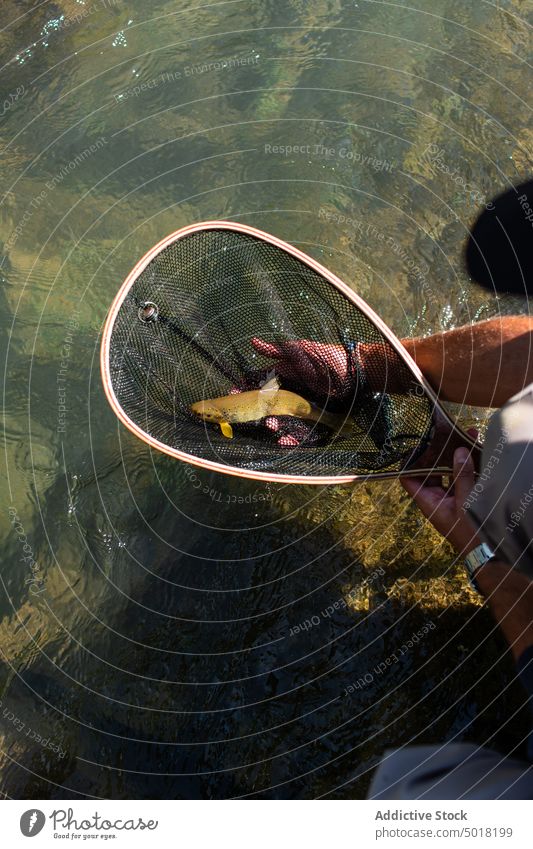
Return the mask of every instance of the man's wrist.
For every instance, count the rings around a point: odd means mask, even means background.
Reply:
[[[484,595],[489,595],[497,584],[499,587],[509,574],[513,576],[517,573],[515,569],[507,563],[499,559],[495,556],[477,569],[476,578],[477,582]]]
[[[518,574],[516,569],[496,556],[480,566],[475,575],[475,579],[478,591],[485,599],[490,598],[493,593],[508,589],[509,582],[513,582],[516,575]]]
[[[465,554],[464,561],[466,571],[471,587],[482,595],[482,592],[477,581],[477,576],[481,568],[491,561],[495,559],[494,551],[484,542],[480,542],[479,544],[472,548]]]
[[[526,649],[533,645],[533,581],[514,567],[499,559],[489,561],[478,570],[476,577],[480,590],[493,615],[503,631],[515,659],[518,660]]]

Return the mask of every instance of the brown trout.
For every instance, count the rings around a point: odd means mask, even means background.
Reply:
[[[219,424],[223,435],[228,438],[233,438],[232,424],[258,421],[269,416],[290,416],[320,423],[325,425],[338,434],[347,436],[353,434],[353,427],[351,422],[341,415],[327,412],[313,405],[302,397],[292,392],[281,389],[277,378],[273,377],[259,389],[196,402],[190,406],[191,411],[206,421]]]

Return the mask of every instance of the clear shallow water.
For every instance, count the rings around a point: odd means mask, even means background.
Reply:
[[[98,353],[102,321],[121,281],[139,257],[165,234],[197,219],[231,218],[258,226],[300,246],[348,281],[401,336],[431,332],[477,318],[528,308],[522,301],[494,300],[469,284],[460,257],[469,224],[490,195],[531,173],[527,3],[381,3],[228,2],[215,4],[58,2],[38,6],[4,0],[2,30],[1,205],[2,273],[0,324],[4,354],[5,477],[0,605],[2,790],[7,796],[66,797],[305,798],[363,796],[373,767],[388,746],[447,739],[495,740],[502,750],[517,743],[525,729],[522,713],[506,724],[522,703],[502,641],[468,589],[448,549],[427,529],[394,483],[335,489],[263,487],[190,469],[151,453],[118,425],[100,390]],[[475,411],[459,411],[463,418],[483,421]]]

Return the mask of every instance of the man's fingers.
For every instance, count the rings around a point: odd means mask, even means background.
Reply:
[[[255,337],[250,340],[257,351],[265,356],[276,357],[282,356],[278,346],[271,343],[268,343],[256,337]]]
[[[415,498],[414,497],[419,490],[423,485],[423,481],[419,480],[421,479],[406,477],[400,477],[399,479],[401,484],[411,497]]]
[[[399,478],[402,485],[413,499],[422,512],[427,518],[432,516],[435,511],[447,496],[447,494],[443,488],[439,486],[428,486],[426,481],[419,479],[421,478]]]
[[[299,441],[296,437],[289,434],[281,437],[278,440],[278,444],[285,447],[295,447],[299,445]]]
[[[475,483],[475,475],[474,464],[470,453],[467,448],[458,448],[454,454],[453,469],[455,498],[457,507],[462,509]]]
[[[421,477],[400,477],[399,479],[401,484],[408,493],[413,497],[422,489],[442,490],[444,493],[444,489],[442,486],[442,477],[429,474],[425,478]]]

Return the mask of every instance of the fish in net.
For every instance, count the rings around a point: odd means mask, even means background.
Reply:
[[[331,483],[436,471],[450,472],[454,448],[464,444],[479,455],[479,446],[452,421],[397,338],[362,299],[328,270],[296,248],[254,228],[232,222],[214,221],[189,226],[167,237],[137,263],[115,298],[105,325],[101,349],[102,378],[108,399],[121,422],[152,447],[185,461],[231,474],[291,482]]]

